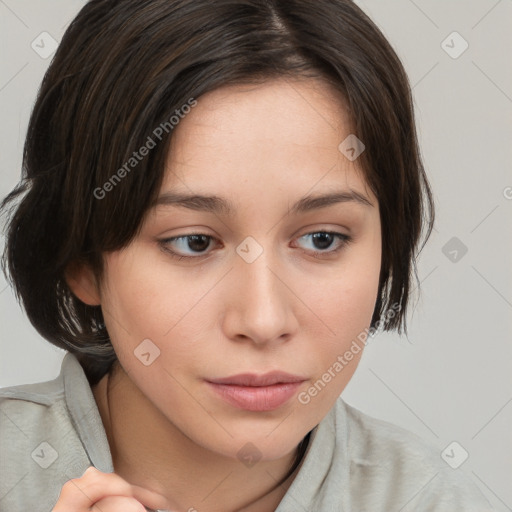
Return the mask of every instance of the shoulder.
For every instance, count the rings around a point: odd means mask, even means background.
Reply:
[[[18,510],[25,509],[42,510],[51,509],[57,500],[62,486],[68,479],[79,477],[89,465],[88,460],[67,405],[64,381],[65,365],[72,371],[74,362],[69,366],[71,354],[67,354],[60,374],[56,379],[44,382],[7,387],[0,389],[0,429],[2,433],[0,445],[0,501],[2,510]]]
[[[335,407],[336,423],[344,426],[346,432],[340,434],[345,438],[349,461],[350,484],[353,490],[353,507],[358,510],[381,510],[382,504],[387,503],[389,508],[397,507],[404,512],[409,511],[426,511],[447,512],[455,510],[481,512],[493,510],[491,506],[470,476],[462,467],[453,470],[441,457],[441,448],[424,440],[410,431],[380,419],[368,415],[339,399]]]
[[[402,463],[406,464],[409,459],[416,461],[420,460],[435,465],[442,461],[436,452],[434,458],[434,447],[415,434],[403,428],[378,418],[373,417],[355,408],[342,400],[338,400],[336,407],[336,414],[339,418],[343,414],[346,423],[348,444],[351,455],[356,463],[363,465],[382,465],[384,460],[392,460],[396,458]]]
[[[6,387],[0,389],[0,422],[5,438],[11,439],[9,443],[2,443],[2,450],[5,451],[25,443],[37,433],[49,432],[52,427],[56,427],[55,422],[58,418],[62,421],[65,408],[64,388],[61,374],[56,379],[44,382]],[[19,442],[11,442],[19,438]]]

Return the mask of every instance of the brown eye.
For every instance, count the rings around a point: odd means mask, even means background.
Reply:
[[[207,250],[213,237],[203,234],[192,234],[190,235],[186,235],[165,239],[160,241],[162,248],[172,256],[181,259],[197,259],[207,254],[202,254]],[[169,247],[178,247],[178,251]]]
[[[347,235],[341,233],[335,232],[320,231],[318,232],[309,233],[300,237],[299,240],[308,239],[310,236],[313,247],[306,251],[311,253],[316,257],[320,257],[329,256],[343,249],[352,239]],[[339,240],[336,248],[331,250],[326,250],[332,246],[335,240]]]

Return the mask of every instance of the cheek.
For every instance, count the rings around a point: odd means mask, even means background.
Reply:
[[[356,371],[364,349],[367,331],[373,311],[375,296],[372,289],[362,289],[356,286],[351,290],[345,289],[324,300],[330,300],[329,310],[324,312],[325,323],[330,327],[322,330],[325,334],[321,336],[318,330],[309,335],[309,347],[308,356],[312,370],[312,377],[307,387],[298,395],[299,403],[306,407],[304,413],[311,414],[314,409],[317,420],[324,416],[341,394]]]
[[[344,375],[348,374],[348,370],[354,371],[361,356],[367,331],[373,314],[376,298],[376,288],[365,282],[366,286],[360,285],[348,286],[345,282],[345,286],[333,287],[329,294],[323,293],[322,300],[325,304],[325,308],[318,307],[323,322],[329,327],[324,329],[323,342],[319,343],[317,334],[314,347],[317,353],[317,359],[320,363],[319,372],[323,372],[328,368],[332,366],[339,356],[343,356],[356,342],[361,349],[354,349],[352,355],[348,355],[348,368],[344,369]]]
[[[356,370],[364,349],[368,330],[374,310],[378,292],[378,285],[380,270],[380,240],[373,238],[371,244],[354,251],[336,273],[336,279],[323,281],[324,286],[320,288],[312,296],[311,287],[308,293],[315,312],[322,321],[321,331],[315,330],[310,334],[311,352],[316,360],[315,371],[317,390],[326,389],[321,400],[331,403],[343,390]]]
[[[308,287],[304,292],[314,306],[319,316],[329,328],[328,332],[343,344],[369,326],[377,299],[381,258],[380,243],[373,237],[365,243],[353,248],[347,255],[340,266],[336,268],[329,278],[322,279],[317,288]]]
[[[153,340],[162,349],[162,342],[179,328],[179,324],[200,296],[196,287],[190,286],[190,280],[184,280],[181,274],[169,274],[169,264],[165,265],[164,258],[152,258],[151,261],[139,254],[136,248],[132,248],[130,252],[119,252],[109,256],[107,278],[102,296],[102,304],[106,324],[116,351],[132,351],[145,339]]]
[[[105,321],[115,352],[126,371],[130,372],[140,388],[155,396],[162,392],[157,389],[150,390],[148,386],[155,386],[154,378],[163,379],[172,387],[175,383],[164,370],[178,376],[184,373],[188,375],[214,374],[217,368],[206,368],[212,363],[205,359],[205,346],[211,345],[211,336],[204,335],[214,330],[218,316],[214,313],[219,301],[212,301],[219,278],[217,273],[198,279],[178,267],[174,272],[165,255],[152,255],[149,262],[147,252],[131,247],[129,254],[118,253],[111,255],[102,306],[106,312]],[[146,367],[142,355],[147,353],[146,362],[155,361]],[[145,379],[146,370],[151,370],[152,379]]]

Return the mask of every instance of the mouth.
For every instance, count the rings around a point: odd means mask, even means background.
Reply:
[[[254,374],[246,373],[224,378],[214,379],[208,379],[208,382],[216,384],[220,384],[253,387],[259,387],[270,386],[278,384],[284,384],[302,382],[306,380],[306,378],[284,372],[276,371],[263,374]]]
[[[220,379],[211,379],[206,381],[209,386],[215,393],[219,397],[231,405],[238,408],[245,410],[258,412],[274,410],[280,407],[290,400],[296,393],[301,384],[306,380],[306,378],[282,372],[272,372],[260,375],[252,374],[242,374]]]

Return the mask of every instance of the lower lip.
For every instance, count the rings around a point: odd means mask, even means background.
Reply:
[[[212,389],[230,404],[241,409],[252,411],[270,411],[278,408],[284,404],[294,396],[302,382],[284,383],[267,386],[255,387],[224,384],[219,384],[208,382]]]

